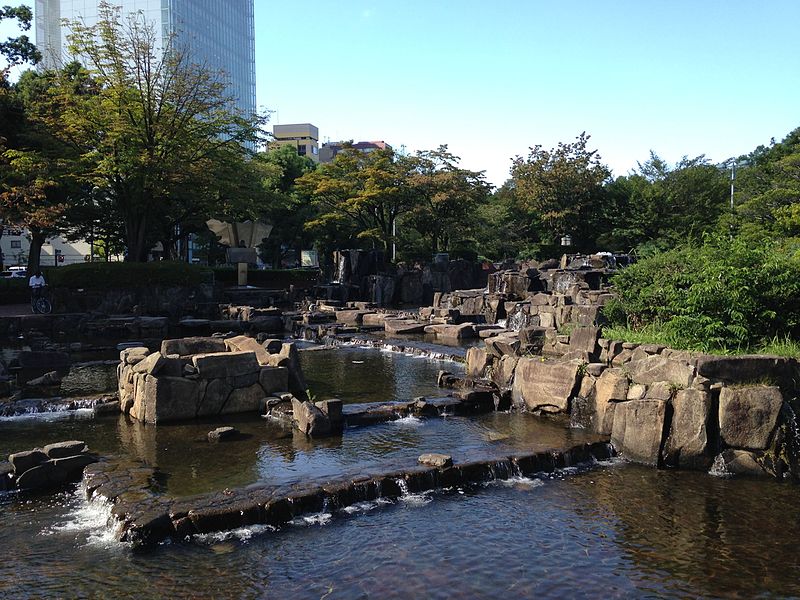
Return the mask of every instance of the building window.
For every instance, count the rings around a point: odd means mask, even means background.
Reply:
[[[19,240],[11,240],[10,243],[10,247],[13,249],[21,249],[21,241]]]

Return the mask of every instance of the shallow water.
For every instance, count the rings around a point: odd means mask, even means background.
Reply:
[[[0,495],[0,597],[235,598],[342,598],[787,597],[800,595],[800,487],[772,482],[723,479],[704,474],[658,471],[613,461],[545,476],[409,496],[394,502],[369,502],[332,514],[307,515],[278,530],[263,526],[203,536],[141,555],[114,541],[103,504],[86,502],[79,490],[67,490],[52,497],[24,494]],[[262,481],[280,483],[412,466],[422,452],[446,451],[459,461],[574,444],[587,436],[528,416],[497,413],[474,418],[409,419],[346,431],[344,437],[310,441],[257,418],[227,419],[250,437],[214,446],[202,439],[217,422],[155,427],[130,424],[123,418],[92,419],[89,412],[0,420],[0,454],[64,439],[85,439],[94,451],[132,456],[161,468],[166,494],[186,495]],[[438,369],[459,367],[369,349],[304,352],[306,374],[316,394],[360,401],[383,401],[439,394],[433,383]]]

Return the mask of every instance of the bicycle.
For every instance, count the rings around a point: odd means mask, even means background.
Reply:
[[[31,309],[34,314],[50,314],[52,311],[52,305],[50,301],[46,296],[45,292],[46,288],[44,287],[36,287],[31,289]]]

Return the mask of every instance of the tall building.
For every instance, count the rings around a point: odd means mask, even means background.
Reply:
[[[196,62],[208,64],[212,68],[224,71],[228,77],[230,93],[239,108],[246,113],[253,114],[256,110],[255,55],[254,0],[110,0],[110,4],[121,7],[123,17],[139,12],[153,25],[161,47],[170,36],[175,36],[176,43],[188,45]],[[43,67],[48,68],[59,67],[67,57],[68,31],[62,20],[82,20],[89,26],[97,24],[100,0],[36,0],[35,11],[36,43],[43,56]]]
[[[324,163],[331,162],[335,157],[344,147],[345,142],[327,142],[320,148],[319,155],[319,162]],[[381,140],[379,141],[370,141],[350,142],[353,148],[364,153],[370,153],[379,150],[392,149],[392,146]]]
[[[319,132],[317,127],[309,123],[303,123],[301,124],[277,124],[273,126],[273,135],[274,141],[270,142],[271,146],[291,145],[296,149],[299,155],[309,157],[315,162],[319,162],[318,147]]]

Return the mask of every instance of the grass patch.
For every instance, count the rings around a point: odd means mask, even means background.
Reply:
[[[657,344],[680,350],[698,351],[710,354],[723,355],[734,355],[753,354],[774,355],[793,358],[800,358],[800,340],[794,340],[788,337],[781,338],[777,336],[770,340],[747,346],[726,347],[722,348],[708,344],[687,344],[683,338],[668,329],[661,327],[657,324],[650,324],[637,329],[621,326],[611,326],[607,325],[603,327],[602,337],[611,340],[643,344]]]

